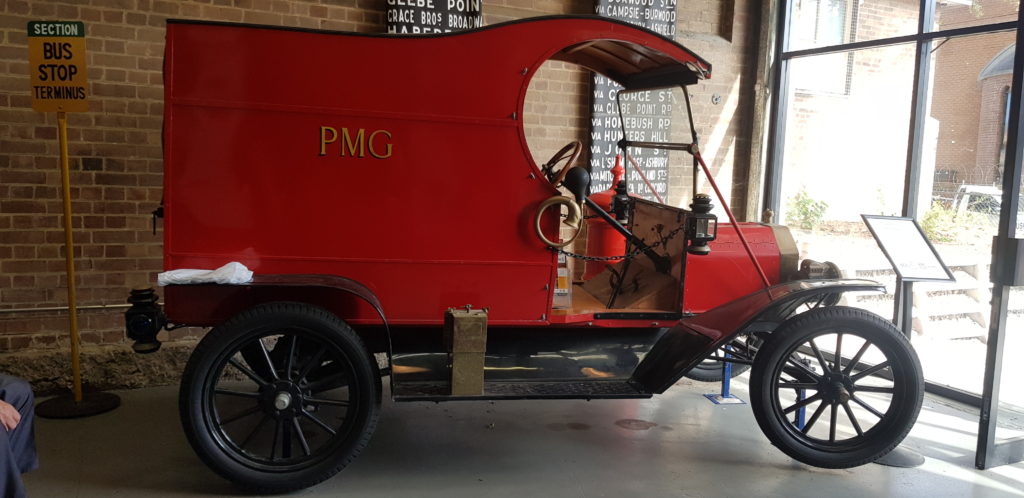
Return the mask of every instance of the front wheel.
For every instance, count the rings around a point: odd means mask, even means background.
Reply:
[[[856,308],[830,307],[811,310],[784,322],[767,340],[756,356],[751,377],[751,404],[757,422],[770,441],[788,455],[804,463],[825,468],[848,468],[871,462],[890,452],[905,438],[916,420],[923,400],[923,376],[919,360],[906,338],[889,322],[874,314]]]
[[[323,309],[296,303],[274,303],[257,306],[232,318],[206,335],[193,352],[185,369],[179,395],[179,409],[186,436],[199,457],[218,474],[246,488],[259,492],[279,493],[309,487],[336,474],[362,451],[375,427],[380,405],[380,380],[360,339],[347,324]]]

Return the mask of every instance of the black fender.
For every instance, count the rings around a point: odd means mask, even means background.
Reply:
[[[369,287],[355,280],[337,275],[315,274],[256,274],[251,282],[239,285],[209,284],[181,285],[168,285],[164,291],[167,316],[171,322],[180,325],[209,327],[218,325],[243,310],[262,303],[278,301],[296,301],[322,307],[344,319],[347,311],[338,308],[338,303],[329,298],[332,293],[338,292],[353,296],[371,306],[380,318],[385,334],[385,346],[389,363],[392,356],[391,333],[382,304],[379,299]]]
[[[258,286],[321,288],[327,288],[341,291],[356,296],[371,306],[378,314],[385,330],[387,353],[389,364],[392,356],[391,334],[383,307],[378,297],[365,285],[355,280],[341,276],[321,274],[272,274],[254,276],[253,281],[247,285]]]
[[[858,291],[871,291],[884,292],[884,286],[874,281],[851,279],[823,279],[794,281],[776,285],[756,292],[695,316],[683,319],[663,334],[633,372],[631,383],[650,393],[662,393],[710,354],[739,334],[754,331],[772,331],[802,305],[828,299],[843,292]]]
[[[264,286],[289,287],[325,287],[343,291],[354,295],[367,302],[377,312],[386,327],[386,317],[379,299],[367,286],[355,280],[341,276],[321,274],[265,274],[263,275],[255,275],[252,281],[246,285],[257,287]]]

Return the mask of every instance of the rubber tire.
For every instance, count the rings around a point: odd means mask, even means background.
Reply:
[[[860,309],[836,306],[814,309],[789,319],[768,337],[755,358],[750,386],[752,410],[760,427],[772,444],[794,459],[813,466],[832,469],[856,467],[874,461],[890,452],[902,442],[915,423],[923,401],[924,383],[921,365],[907,338],[888,321],[877,315]],[[838,331],[855,331],[865,339],[895,356],[890,363],[894,379],[901,379],[905,388],[894,394],[886,417],[865,433],[866,439],[847,451],[826,451],[814,448],[799,439],[789,431],[790,422],[780,421],[775,406],[774,371],[790,350],[802,344],[812,336]]]
[[[179,390],[179,412],[185,434],[192,448],[205,464],[221,476],[250,491],[263,494],[290,492],[312,486],[334,476],[351,462],[366,446],[376,426],[380,410],[381,392],[381,380],[375,364],[356,333],[344,322],[327,310],[301,303],[268,303],[251,308],[233,317],[207,334],[199,343],[188,360]],[[204,415],[205,386],[207,372],[216,366],[224,352],[249,339],[276,329],[280,330],[296,326],[302,327],[315,333],[321,339],[331,341],[343,351],[350,363],[355,375],[351,382],[357,387],[359,406],[364,407],[355,414],[356,419],[349,437],[342,443],[341,450],[310,467],[291,472],[269,472],[249,467],[230,455],[217,444]]]
[[[706,382],[719,382],[723,380],[723,373],[722,362],[715,360],[704,360],[684,375],[686,377],[695,381]],[[731,373],[731,378],[735,378],[750,369],[750,365],[745,364],[733,363]]]

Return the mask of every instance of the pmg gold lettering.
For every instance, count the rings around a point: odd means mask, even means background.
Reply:
[[[371,157],[378,159],[385,159],[391,157],[393,144],[391,143],[392,135],[389,131],[381,129],[370,132],[363,128],[355,129],[350,129],[346,127],[338,128],[321,125],[319,134],[320,140],[319,156],[335,155],[335,149],[338,156],[361,158],[366,157],[367,151]]]

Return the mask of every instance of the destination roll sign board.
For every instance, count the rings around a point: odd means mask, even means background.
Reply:
[[[594,75],[591,125],[590,162],[594,180],[591,191],[601,191],[609,188],[612,178],[611,171],[616,154],[621,153],[616,144],[622,135],[619,111],[615,99],[621,86],[604,76]],[[629,140],[662,142],[671,141],[672,90],[650,90],[621,95],[622,115],[625,120],[627,136]],[[596,14],[651,29],[669,38],[674,38],[676,31],[676,0],[596,0]],[[664,150],[634,148],[628,150],[656,191],[664,198],[668,190],[668,151]],[[656,200],[631,164],[623,158],[630,190],[649,200]]]
[[[442,33],[477,28],[483,25],[482,19],[481,0],[386,0],[386,28],[388,33],[407,34]]]
[[[32,21],[27,24],[32,105],[33,109],[40,112],[83,112],[88,110],[88,97],[86,67],[86,48],[84,22],[50,21]]]

